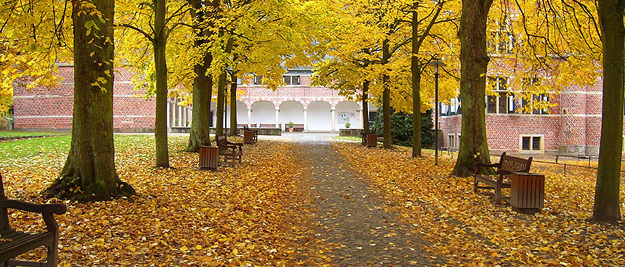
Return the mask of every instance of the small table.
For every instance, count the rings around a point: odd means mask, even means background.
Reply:
[[[510,205],[516,208],[527,209],[540,209],[544,208],[544,190],[545,176],[541,174],[520,172],[514,172],[510,175],[511,185]]]

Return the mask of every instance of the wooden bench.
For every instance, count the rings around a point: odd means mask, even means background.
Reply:
[[[2,179],[0,174],[0,262],[1,266],[57,266],[58,246],[58,226],[54,218],[53,214],[64,214],[67,207],[63,204],[34,204],[21,201],[9,199],[5,196]],[[28,233],[16,231],[10,227],[8,213],[7,209],[13,209],[41,214],[45,223],[47,231],[42,233]],[[42,246],[47,248],[46,263],[17,260],[12,259],[22,254]]]
[[[242,153],[242,148],[243,144],[241,143],[228,142],[226,136],[222,135],[216,137],[217,143],[219,150],[219,155],[224,158],[224,162],[226,163],[230,162],[230,166],[233,168],[237,159],[240,164],[242,160]]]
[[[506,155],[504,151],[498,163],[492,164],[486,164],[479,162],[475,163],[474,184],[474,192],[477,192],[478,188],[483,189],[495,189],[496,203],[499,203],[501,198],[501,188],[510,188],[510,181],[504,181],[504,177],[508,176],[513,172],[529,172],[531,167],[532,157],[527,159]],[[494,175],[483,174],[479,174],[480,170],[489,167],[496,168],[496,171]],[[478,186],[480,182],[489,185],[487,186]]]
[[[304,124],[294,124],[293,127],[294,131],[297,132],[303,132],[305,129]]]

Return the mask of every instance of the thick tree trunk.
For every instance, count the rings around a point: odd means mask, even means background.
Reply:
[[[156,102],[155,125],[156,160],[156,167],[169,168],[168,139],[167,132],[167,96],[168,92],[167,83],[166,45],[165,18],[166,9],[165,4],[165,0],[153,0],[156,10],[154,20],[155,29],[156,29],[153,41],[154,57],[154,61],[156,73]]]
[[[421,115],[420,106],[421,102],[420,89],[420,81],[421,79],[420,64],[418,56],[420,46],[418,42],[419,37],[418,28],[418,13],[416,9],[412,13],[412,19],[411,23],[412,31],[412,51],[411,62],[412,102],[413,100],[412,109],[413,128],[412,149],[412,157],[421,157],[422,144],[421,139]]]
[[[120,180],[116,172],[114,158],[113,125],[113,83],[114,79],[113,64],[114,49],[113,34],[114,0],[102,0],[86,1],[74,0],[72,13],[74,32],[74,96],[72,138],[70,150],[65,164],[60,176],[44,193],[48,197],[83,200],[106,200],[114,197],[131,195],[135,193],[133,188]],[[85,26],[89,20],[96,24],[89,32]],[[84,4],[92,2],[94,10]],[[100,13],[102,20],[92,15]]]
[[[217,107],[216,113],[217,117],[216,122],[216,135],[219,136],[224,135],[224,125],[225,105],[225,101],[226,95],[225,97],[226,85],[226,71],[220,74],[218,81]]]
[[[603,95],[602,122],[599,159],[596,186],[593,219],[604,222],[617,222],[620,218],[620,208],[619,201],[622,148],[623,118],[622,114],[624,90],[625,30],[623,16],[625,1],[621,0],[599,0],[598,10],[600,25],[602,33],[603,53]]]
[[[365,134],[369,134],[369,117],[368,100],[367,102],[370,83],[367,79],[363,82],[362,95],[362,109],[363,129]]]
[[[231,136],[235,136],[238,134],[237,131],[237,116],[236,99],[237,101],[236,94],[238,85],[237,82],[237,77],[235,73],[231,74],[231,81],[232,79],[230,94],[230,128],[229,135]]]
[[[391,122],[390,89],[390,78],[388,74],[383,74],[382,78],[383,94],[383,146],[386,150],[392,148]],[[385,39],[383,42],[383,54],[382,63],[383,65],[388,64],[390,58],[390,54],[389,39]]]
[[[199,151],[200,146],[210,146],[210,109],[213,84],[212,77],[205,74],[212,63],[212,54],[209,52],[205,52],[201,61],[194,66],[193,99],[192,121],[187,151],[191,152],[195,152]],[[191,13],[198,28],[204,23],[205,17],[203,12],[199,11],[202,8],[198,1],[194,1]],[[198,30],[195,38],[194,45],[198,49],[204,45],[205,31]]]
[[[465,177],[473,174],[475,162],[480,161],[486,163],[490,163],[485,121],[485,103],[486,75],[489,59],[486,49],[486,24],[492,0],[463,0],[459,35],[461,43],[461,79],[460,94],[462,101],[462,125],[459,154],[453,173],[458,176]]]

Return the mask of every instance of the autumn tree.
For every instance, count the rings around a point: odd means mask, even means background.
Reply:
[[[152,66],[154,77],[151,81],[154,85],[154,94],[156,95],[155,122],[155,137],[156,167],[169,168],[169,158],[167,128],[168,69],[166,56],[167,42],[171,32],[177,27],[182,25],[181,17],[183,17],[187,10],[187,6],[185,2],[179,1],[153,0],[150,2],[144,2],[137,4],[131,1],[122,2],[118,7],[121,11],[119,14],[118,25],[137,32],[140,37],[130,36],[123,36],[122,46],[126,42],[132,42],[127,45],[133,47],[140,43],[150,44],[152,49],[152,62],[148,66]],[[133,61],[131,59],[135,59],[139,61],[145,61],[145,57],[134,58],[128,57],[125,61]],[[148,75],[144,72],[138,72],[138,75]],[[139,38],[142,37],[149,42],[144,42]],[[145,71],[145,69],[139,69],[139,71]],[[136,66],[142,65],[139,62]]]
[[[458,176],[467,176],[473,173],[475,162],[480,161],[486,163],[490,163],[489,151],[487,141],[485,118],[486,75],[489,58],[486,48],[486,29],[488,14],[493,0],[477,0],[473,1],[462,0],[462,13],[460,23],[459,37],[461,44],[461,72],[460,95],[462,102],[462,126],[458,158],[453,173]]]
[[[625,39],[625,30],[623,17],[625,6],[625,1],[619,0],[606,0],[598,2],[598,14],[603,51],[603,93],[602,124],[599,159],[593,215],[593,219],[601,221],[617,222],[620,218],[620,189],[623,125],[623,116],[622,112],[624,96],[624,71],[625,53],[624,49]]]
[[[114,156],[113,127],[113,83],[114,79],[113,64],[114,48],[113,37],[114,1],[106,0],[80,1],[72,1],[72,15],[74,39],[73,47],[74,55],[74,102],[72,136],[71,146],[67,160],[59,177],[46,191],[47,195],[62,198],[73,198],[83,200],[104,200],[117,196],[127,196],[136,193],[132,187],[119,179],[115,167]]]

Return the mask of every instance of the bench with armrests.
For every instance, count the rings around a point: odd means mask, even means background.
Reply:
[[[5,195],[3,185],[2,177],[0,174],[0,266],[57,266],[58,248],[58,226],[54,218],[54,214],[64,214],[67,207],[63,204],[36,204],[15,200],[8,199]],[[14,229],[9,225],[8,209],[12,209],[41,214],[46,227],[46,231],[41,233],[31,233],[21,232]],[[40,247],[47,247],[46,263],[17,260],[13,259],[22,254]]]
[[[242,161],[242,153],[243,155],[242,148],[243,144],[241,143],[229,142],[224,134],[216,137],[220,157],[223,157],[225,163],[229,163],[232,168],[235,164],[236,159],[240,164]]]
[[[492,164],[487,164],[479,162],[475,163],[474,184],[474,193],[479,189],[495,189],[496,203],[499,203],[501,198],[501,188],[510,188],[509,175],[513,172],[529,172],[531,167],[532,157],[527,159],[506,155],[505,151],[501,156],[499,162]],[[484,168],[495,168],[495,175],[485,174],[480,174],[480,171]],[[479,186],[479,183],[487,184],[489,186]],[[509,178],[505,180],[504,178]]]

